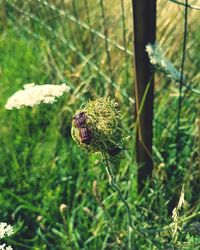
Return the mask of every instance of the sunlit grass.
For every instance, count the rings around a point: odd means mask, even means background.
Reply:
[[[106,62],[106,55],[103,39],[96,37],[98,56],[94,56],[92,46],[88,46],[84,52],[81,47],[77,38],[77,26],[71,26],[73,37],[66,31],[69,27],[65,20],[58,18],[58,25],[50,20],[44,20],[72,43],[73,41],[86,57],[84,61],[65,44],[34,22],[32,26],[14,13],[16,24],[26,25],[19,27],[9,19],[7,28],[2,32],[0,39],[0,116],[0,166],[1,170],[0,181],[0,212],[2,220],[14,225],[16,235],[7,241],[16,249],[52,250],[85,249],[127,249],[129,238],[125,209],[116,192],[111,190],[102,164],[97,162],[99,158],[95,155],[85,153],[72,141],[70,133],[72,116],[83,101],[103,96],[108,92],[109,82],[105,76],[110,77]],[[185,199],[188,204],[180,213],[180,225],[187,229],[189,223],[199,220],[199,165],[199,125],[198,120],[199,96],[192,92],[184,93],[181,121],[181,148],[179,165],[175,165],[176,147],[178,85],[166,79],[163,74],[157,74],[154,111],[154,158],[155,170],[151,182],[140,196],[136,191],[136,168],[134,156],[134,104],[127,99],[133,96],[133,56],[128,57],[128,78],[126,78],[126,59],[124,54],[114,46],[110,45],[115,82],[119,84],[120,88],[114,88],[116,97],[120,104],[126,134],[131,137],[126,147],[124,158],[119,161],[114,170],[117,182],[130,205],[134,224],[138,228],[132,234],[132,245],[137,249],[165,249],[176,246],[180,249],[198,250],[199,238],[196,237],[194,245],[193,237],[184,230],[178,233],[178,242],[173,242],[170,226],[172,222],[171,211],[177,204],[183,183],[185,186]],[[58,84],[64,82],[72,87],[72,94],[67,95],[54,105],[44,105],[10,112],[4,109],[7,98],[24,85],[31,82],[42,84],[49,83]],[[170,31],[176,32],[174,25],[182,20],[181,14],[173,20],[169,18],[169,8],[172,18],[179,9],[165,7],[159,20],[158,37],[168,56],[178,67],[181,57],[180,38]],[[198,43],[200,35],[197,31],[190,36],[186,70],[194,87],[198,87],[199,73]],[[127,28],[128,49],[132,50],[131,19],[128,15]],[[91,16],[97,30],[101,27],[100,22],[95,19],[95,7],[90,5],[92,9]],[[111,28],[110,33],[113,40],[123,44],[123,38],[118,39],[119,27],[115,34]],[[118,27],[116,6],[110,14],[116,22],[114,27]],[[91,44],[90,32],[86,33],[82,30],[87,45]],[[39,8],[37,15],[41,18],[45,16],[44,8]],[[38,35],[40,39],[24,31],[24,27]],[[87,64],[89,59],[97,65],[97,70]],[[59,210],[62,203],[68,205],[64,211]],[[181,22],[179,25],[178,34],[182,34]],[[125,7],[126,14],[129,10],[126,2]],[[99,74],[98,70],[102,70],[106,75]],[[190,23],[191,27],[195,27],[196,23]],[[186,219],[193,215],[192,219]]]

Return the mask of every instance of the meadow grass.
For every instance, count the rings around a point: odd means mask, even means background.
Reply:
[[[2,30],[0,38],[0,144],[0,166],[1,170],[0,183],[0,221],[5,221],[15,227],[15,236],[6,240],[14,249],[55,250],[82,249],[86,250],[105,249],[115,249],[126,250],[131,244],[131,249],[139,249],[143,250],[154,249],[177,249],[198,250],[200,245],[199,237],[188,233],[189,225],[194,222],[198,222],[200,217],[199,188],[199,122],[198,118],[199,96],[193,92],[187,91],[184,96],[181,117],[181,150],[179,156],[178,164],[176,164],[176,133],[177,119],[178,85],[166,79],[163,74],[157,74],[154,110],[154,143],[153,147],[155,168],[151,180],[146,182],[146,186],[141,194],[137,194],[137,171],[134,157],[135,151],[133,142],[135,135],[134,112],[134,104],[127,99],[133,96],[132,63],[132,57],[123,59],[121,65],[115,55],[116,49],[112,50],[114,77],[121,89],[114,87],[116,97],[120,105],[126,135],[130,137],[125,149],[124,157],[117,162],[113,171],[118,184],[131,209],[134,228],[130,230],[127,225],[127,217],[125,208],[119,198],[118,193],[111,189],[104,166],[99,156],[87,153],[77,146],[72,139],[70,134],[72,117],[83,101],[103,96],[108,92],[109,82],[91,66],[81,60],[79,56],[56,37],[52,38],[47,30],[43,29],[36,22],[32,22],[32,26],[27,26],[33,35],[26,32],[15,23],[9,19],[8,24]],[[32,82],[40,84],[49,83],[57,84],[65,82],[72,88],[71,93],[64,96],[54,105],[41,105],[37,107],[10,111],[5,110],[4,106],[8,97],[25,84]],[[194,87],[198,87],[199,74],[198,43],[200,32],[190,34],[188,58],[186,70]],[[173,235],[175,225],[172,219],[172,211],[178,202],[183,184],[185,188],[185,199],[188,203],[179,210],[178,224],[179,230]],[[98,70],[106,71],[106,77],[109,73],[106,62],[105,50],[97,38],[100,45],[97,49],[100,54],[94,58]],[[77,40],[77,26],[72,26],[73,35],[60,33],[73,44],[75,38],[75,43],[89,60],[92,55],[90,46],[83,49]],[[173,43],[174,54],[171,58],[178,64],[181,50]],[[56,24],[50,19],[47,24],[56,32],[60,32],[60,18]],[[53,13],[36,12],[37,6],[33,5],[31,11],[41,19]],[[172,40],[167,40],[167,35],[162,33],[160,28],[159,39],[169,44]],[[86,44],[92,39],[88,31],[83,39]],[[21,26],[24,20],[15,16]],[[118,31],[110,37],[115,40]],[[166,45],[168,55],[170,56],[170,48]],[[131,35],[127,32],[127,38]],[[9,14],[15,15],[14,11]],[[125,64],[129,65],[127,70]]]

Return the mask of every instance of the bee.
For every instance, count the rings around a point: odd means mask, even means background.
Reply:
[[[76,127],[80,129],[80,128],[84,128],[86,127],[86,123],[87,117],[85,113],[83,112],[81,112],[77,114],[73,117],[74,121]]]
[[[92,139],[91,131],[90,128],[88,128],[86,123],[87,119],[87,117],[85,113],[83,112],[79,112],[81,113],[76,114],[73,118],[76,128],[80,129],[79,130],[79,135],[81,143],[84,143],[88,145],[91,143]]]
[[[118,147],[114,147],[110,149],[108,149],[108,153],[110,156],[114,156],[120,153],[122,149]]]
[[[90,144],[92,140],[91,132],[89,128],[85,127],[84,128],[80,128],[79,131],[79,135],[81,142],[86,144]]]

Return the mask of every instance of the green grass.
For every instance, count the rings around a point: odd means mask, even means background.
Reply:
[[[94,244],[101,247],[102,239],[108,234],[106,229],[104,233],[102,229],[109,223],[95,199],[92,188],[93,180],[97,181],[99,191],[108,210],[115,214],[124,212],[122,205],[115,210],[118,197],[110,190],[103,167],[96,164],[94,155],[89,156],[79,148],[72,140],[70,134],[72,111],[66,113],[68,96],[55,105],[42,105],[33,109],[26,109],[10,111],[5,110],[4,106],[7,98],[25,83],[30,81],[42,84],[51,77],[46,72],[41,51],[41,44],[35,44],[33,40],[28,41],[25,37],[16,36],[13,32],[3,33],[1,40],[1,68],[2,74],[1,83],[2,96],[1,103],[1,166],[2,174],[0,179],[1,185],[0,189],[1,213],[2,218],[15,225],[17,233],[15,237],[16,250],[19,243],[19,249],[27,249],[31,247],[35,249],[70,249],[70,244],[77,249],[82,248],[89,237],[91,241],[86,244],[85,249],[91,249]],[[65,220],[58,209],[62,203],[67,204],[68,208],[65,212]],[[91,216],[84,212],[84,206],[89,208],[94,217],[91,221]],[[42,216],[42,220],[37,223],[37,216]]]
[[[133,106],[124,94],[132,97],[132,64],[128,69],[129,75],[128,80],[124,83],[126,71],[121,69],[116,73],[115,78],[119,77],[119,81],[122,91],[115,89],[116,98],[120,103],[126,135],[131,137],[124,156],[113,169],[118,184],[131,208],[133,222],[136,227],[132,232],[127,228],[127,216],[125,208],[115,191],[111,189],[104,167],[97,155],[88,154],[78,147],[70,136],[71,119],[75,111],[83,101],[99,97],[107,93],[109,85],[102,75],[84,64],[78,56],[63,45],[59,43],[59,39],[55,39],[57,54],[52,51],[52,37],[48,37],[48,32],[44,33],[36,26],[30,28],[36,29],[43,39],[37,39],[20,30],[16,31],[14,23],[9,21],[9,26],[1,33],[0,40],[0,165],[1,172],[0,179],[0,220],[14,225],[15,235],[7,240],[15,250],[31,249],[48,250],[82,249],[86,250],[113,249],[126,250],[131,243],[133,249],[145,250],[150,249],[177,249],[198,250],[200,243],[199,238],[190,235],[187,231],[189,224],[195,221],[199,221],[200,216],[199,189],[199,129],[196,122],[199,103],[199,96],[189,91],[184,97],[181,120],[181,152],[178,166],[175,160],[175,150],[177,115],[178,86],[171,83],[162,75],[158,75],[154,111],[154,162],[155,168],[151,182],[147,181],[147,185],[142,194],[138,194],[136,190],[136,169],[134,147],[135,125],[133,121]],[[37,107],[11,111],[5,110],[4,106],[8,97],[27,83],[34,82],[39,84],[50,83],[60,83],[64,81],[72,87],[71,93],[66,95],[53,105],[41,105]],[[177,204],[183,183],[185,187],[185,197],[187,204],[180,212],[180,231],[176,234],[177,240],[172,235],[170,226],[172,222],[171,211]],[[199,59],[197,55],[198,47],[192,47],[189,57],[196,59],[193,71],[193,81],[196,85],[195,76],[198,72]],[[200,36],[196,33],[190,39],[196,44]],[[60,208],[61,204],[67,204],[67,209],[61,213]],[[103,65],[98,68],[103,70],[107,66]],[[85,55],[90,56],[92,52],[88,51]],[[60,28],[53,23],[55,30]],[[190,61],[186,67],[191,68]],[[96,182],[97,188],[93,188]],[[103,209],[101,202],[105,205]],[[62,53],[59,57],[58,52]]]

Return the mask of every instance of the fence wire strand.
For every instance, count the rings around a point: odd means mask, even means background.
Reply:
[[[107,58],[106,59],[108,66],[108,72],[110,76],[112,82],[114,81],[113,77],[113,73],[111,63],[110,49],[108,41],[108,30],[106,17],[105,13],[104,2],[103,0],[100,0],[100,4],[102,20],[104,29],[105,43],[105,49]],[[109,87],[108,91],[108,95],[109,95],[113,96],[114,92],[111,87],[110,89]],[[110,86],[112,86],[111,84]]]
[[[64,16],[65,17],[71,21],[77,24],[88,31],[92,33],[98,37],[102,39],[107,41],[110,44],[114,46],[120,50],[125,51],[126,51],[127,54],[131,56],[133,55],[133,52],[130,50],[126,50],[124,46],[113,40],[107,37],[107,39],[103,33],[90,27],[88,24],[82,21],[78,20],[77,19],[76,17],[70,14],[65,11],[61,10],[63,9],[56,8],[56,6],[47,2],[48,1],[40,0],[36,0],[36,1],[41,3],[47,7],[55,11],[60,15]]]
[[[176,151],[176,162],[178,165],[179,159],[179,154],[181,147],[181,143],[180,126],[181,113],[182,105],[182,93],[183,85],[184,69],[186,53],[187,34],[188,18],[188,0],[185,0],[185,7],[184,22],[184,26],[183,43],[182,54],[181,69],[181,73],[179,87],[179,93],[178,106],[177,123],[176,143],[177,148]]]
[[[200,6],[191,5],[187,3],[188,4],[184,3],[174,0],[168,0],[170,1],[177,4],[181,6],[187,7],[195,10],[200,10]]]
[[[72,43],[71,43],[69,39],[67,39],[59,33],[57,31],[53,30],[53,28],[47,24],[42,20],[41,20],[31,13],[26,12],[25,10],[20,8],[14,4],[9,1],[10,0],[5,0],[9,5],[17,11],[31,20],[38,23],[39,25],[49,32],[50,35],[59,40],[64,44],[82,60],[88,67],[92,69],[104,79],[107,83],[111,85],[117,90],[121,92],[123,96],[127,98],[130,102],[133,102],[134,101],[130,98],[125,89],[120,89],[120,88],[119,84],[118,84],[112,80],[110,76],[106,74],[92,61],[91,56],[86,56]],[[39,1],[41,0],[36,0]]]

